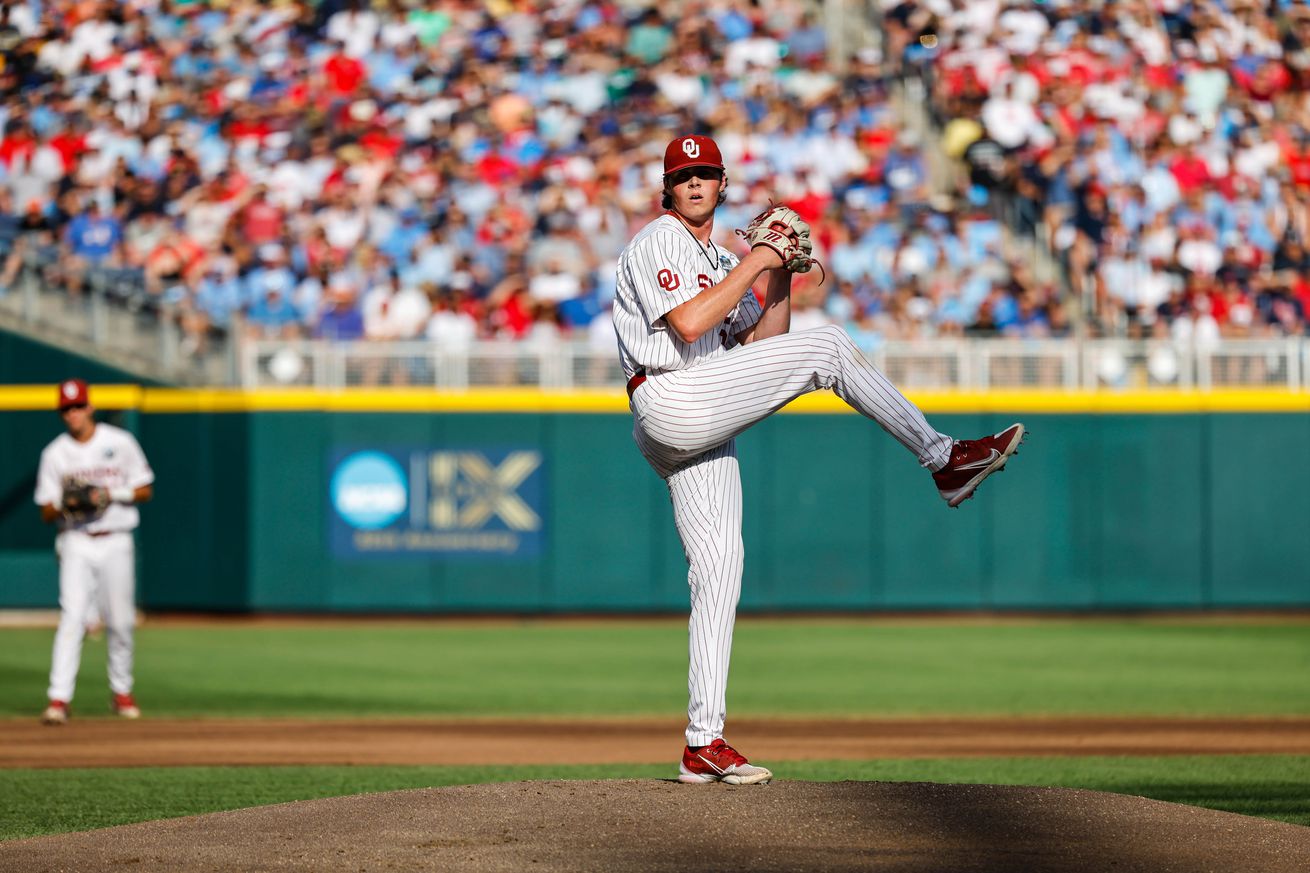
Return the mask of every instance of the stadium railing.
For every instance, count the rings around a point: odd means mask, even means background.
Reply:
[[[865,351],[866,357],[902,388],[979,390],[1010,388],[1089,390],[1254,387],[1304,390],[1310,387],[1310,339],[1230,340],[1214,344],[1177,343],[1166,340],[1070,339],[1030,340],[1004,338],[920,340],[883,343]],[[247,340],[239,347],[240,379],[243,388],[309,386],[332,389],[356,386],[416,386],[452,390],[499,387],[538,387],[546,389],[621,388],[624,381],[615,350],[584,342],[481,341],[450,349],[426,341],[358,342]]]

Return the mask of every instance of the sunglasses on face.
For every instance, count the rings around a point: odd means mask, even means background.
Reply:
[[[714,181],[723,179],[723,171],[712,167],[689,167],[676,171],[668,176],[670,185],[675,186],[683,184],[693,178],[697,178],[707,181]]]

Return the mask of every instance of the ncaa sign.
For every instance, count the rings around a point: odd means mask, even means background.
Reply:
[[[393,458],[379,452],[356,452],[338,465],[332,477],[330,489],[333,507],[346,523],[358,529],[375,529],[385,527],[404,514],[408,503],[407,487],[403,471]]]
[[[348,558],[417,556],[486,557],[538,557],[545,536],[543,456],[539,449],[526,447],[498,448],[440,448],[409,446],[396,448],[337,449],[329,455],[329,538],[334,555]]]

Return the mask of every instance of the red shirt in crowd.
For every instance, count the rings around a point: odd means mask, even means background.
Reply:
[[[60,154],[65,172],[72,172],[79,158],[87,149],[85,136],[62,131],[50,139],[49,145]]]
[[[283,223],[283,214],[281,209],[264,199],[255,199],[245,207],[242,216],[242,233],[250,243],[257,245],[278,240],[281,236]]]
[[[403,147],[403,140],[397,135],[390,133],[383,127],[373,127],[356,140],[361,147],[376,156],[394,160]]]
[[[1290,171],[1291,178],[1299,187],[1310,187],[1310,151],[1289,149],[1285,157]]]
[[[24,160],[30,159],[35,150],[35,142],[31,137],[21,134],[13,134],[6,137],[0,145],[0,160],[8,167],[12,167],[16,158]]]
[[[518,168],[515,164],[496,151],[492,150],[485,153],[477,163],[477,171],[480,178],[483,182],[496,187],[500,187],[512,181],[516,176]]]
[[[338,96],[350,96],[362,85],[367,75],[366,67],[359,60],[343,54],[332,55],[325,63],[323,69],[327,80],[329,91]]]
[[[1292,79],[1288,69],[1280,62],[1266,59],[1252,75],[1235,66],[1230,72],[1237,83],[1251,98],[1263,102],[1269,102],[1291,85]]]
[[[531,301],[525,291],[513,294],[503,302],[493,315],[493,321],[501,328],[517,339],[524,337],[532,326],[533,316],[531,309]]]
[[[1202,158],[1192,153],[1184,153],[1170,165],[1170,171],[1174,176],[1180,188],[1184,194],[1201,187],[1209,181],[1210,175],[1208,166]]]
[[[1083,87],[1100,80],[1104,66],[1099,56],[1085,49],[1073,48],[1058,56],[1068,63],[1069,70],[1064,78],[1076,85]]]
[[[1291,290],[1293,295],[1300,303],[1303,313],[1306,318],[1310,318],[1310,279],[1304,274],[1300,274],[1298,277]]]
[[[233,140],[252,139],[261,140],[272,132],[271,125],[264,119],[238,119],[231,122],[227,128],[228,137]]]

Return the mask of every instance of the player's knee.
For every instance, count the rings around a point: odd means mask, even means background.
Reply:
[[[822,350],[826,356],[834,357],[839,356],[850,347],[854,346],[846,332],[839,326],[830,324],[815,328],[808,332],[815,345]]]
[[[110,623],[105,625],[105,631],[107,636],[117,641],[128,642],[132,639],[134,632],[134,624],[130,622],[124,623]]]
[[[853,344],[844,330],[834,325],[825,325],[806,332],[809,336],[811,348],[814,350],[813,359],[814,370],[820,387],[831,387],[832,380],[843,370],[854,348]]]
[[[739,534],[726,540],[725,561],[729,574],[740,581],[744,570],[744,557],[745,553],[744,544]]]
[[[835,349],[841,352],[850,351],[855,349],[854,343],[850,336],[840,325],[828,324],[817,329],[827,342],[831,343]]]
[[[835,324],[825,324],[814,329],[816,333],[825,337],[830,341],[837,342],[847,339],[847,335],[843,328]]]

